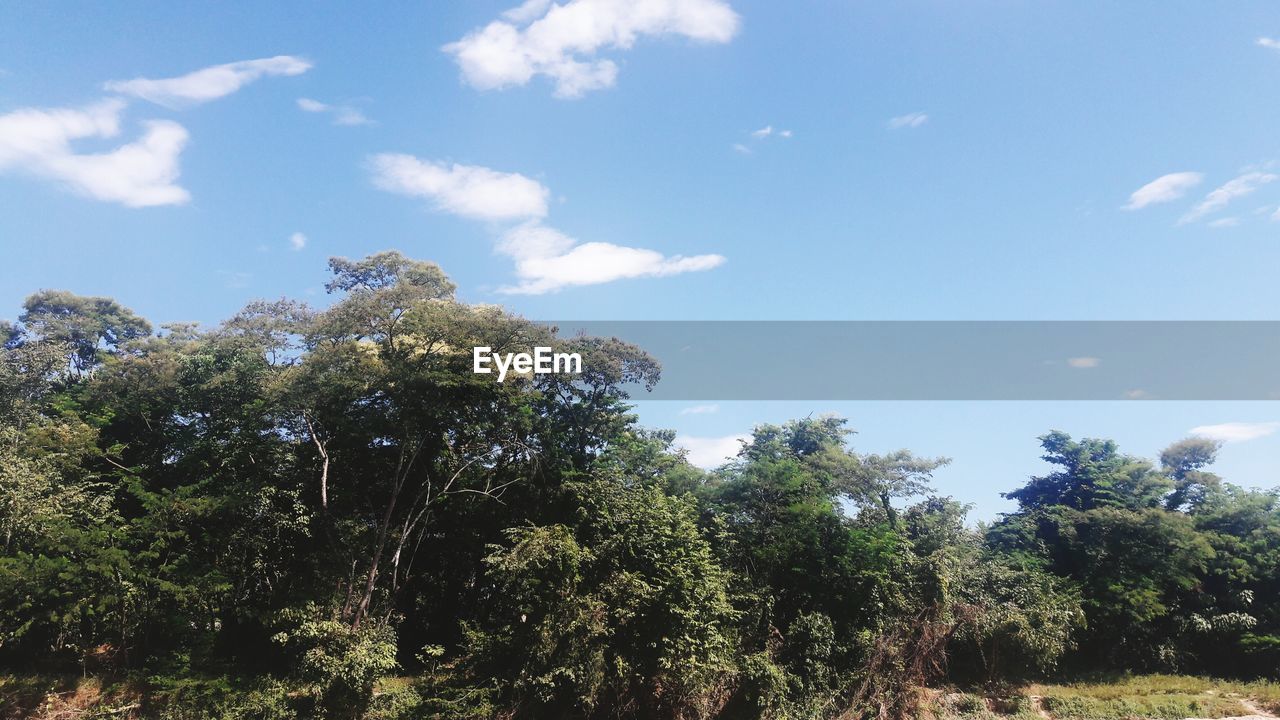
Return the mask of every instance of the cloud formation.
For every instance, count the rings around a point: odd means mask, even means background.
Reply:
[[[116,138],[121,132],[121,118],[128,104],[123,97],[113,97],[81,108],[22,108],[0,116],[0,172],[18,172],[55,181],[70,190],[87,197],[134,207],[146,207],[184,204],[190,200],[190,192],[176,184],[180,173],[179,158],[190,136],[182,125],[169,120],[151,120],[142,122],[143,133],[135,140],[101,153],[75,152],[74,141]],[[157,80],[142,78],[104,83],[107,91],[137,97],[171,107],[196,104],[222,97],[265,75],[298,75],[311,67],[309,62],[288,55],[240,62],[206,68],[181,77]]]
[[[929,119],[928,115],[922,112],[913,112],[904,115],[891,118],[887,124],[890,129],[917,128],[926,123]]]
[[[682,409],[679,414],[682,415],[688,415],[711,414],[719,411],[719,404],[706,404],[704,405],[696,405],[687,407]]]
[[[750,142],[754,144],[761,143],[772,137],[783,139],[790,139],[793,135],[793,131],[789,129],[778,129],[771,125],[766,126],[750,132]],[[750,155],[754,153],[753,147],[743,143],[735,143],[731,146],[734,151],[744,155]]]
[[[160,79],[138,78],[122,81],[111,81],[104,84],[104,89],[110,92],[136,97],[167,107],[181,107],[203,103],[230,95],[250,83],[264,76],[294,76],[302,74],[313,66],[309,61],[294,56],[282,55],[273,57],[229,63],[201,69],[179,77]]]
[[[1132,193],[1128,202],[1123,208],[1127,210],[1137,210],[1152,205],[1170,202],[1184,196],[1186,192],[1203,181],[1203,175],[1198,172],[1185,171],[1166,174],[1148,183]]]
[[[1275,174],[1257,171],[1253,171],[1242,174],[1212,191],[1198,204],[1189,211],[1179,220],[1179,224],[1184,224],[1196,221],[1207,215],[1227,207],[1232,200],[1252,193],[1260,186],[1274,181],[1280,177]]]
[[[775,134],[781,138],[790,138],[793,134],[791,130],[787,129],[776,129],[771,125],[765,125],[767,126],[751,132],[751,136],[756,139],[763,139]]]
[[[0,116],[0,172],[16,171],[53,180],[81,195],[130,207],[143,207],[184,204],[190,199],[189,192],[176,184],[179,173],[178,159],[188,139],[188,132],[176,122],[157,120],[144,122],[142,135],[136,140],[102,153],[76,153],[72,146],[73,141],[94,138],[112,138],[120,135],[120,119],[126,103],[118,99],[111,99],[84,108],[22,109]]]
[[[1074,357],[1067,360],[1067,364],[1071,367],[1077,369],[1090,369],[1098,367],[1101,363],[1100,359],[1096,357]]]
[[[1274,50],[1280,50],[1280,40],[1268,37],[1260,37],[1256,42],[1256,44],[1262,47]]]
[[[295,251],[299,251],[305,248],[307,243],[307,238],[302,232],[294,232],[289,239],[290,247]]]
[[[1280,422],[1258,422],[1254,423],[1240,422],[1229,422],[1220,424],[1199,426],[1191,429],[1190,434],[1224,442],[1243,442],[1269,436],[1280,430]]]
[[[333,124],[343,126],[354,126],[371,124],[373,122],[359,110],[350,106],[342,105],[332,105],[309,98],[298,98],[297,103],[298,107],[305,112],[317,114],[326,114],[331,115]]]
[[[549,190],[539,182],[519,174],[499,172],[484,167],[423,161],[407,154],[378,154],[371,159],[374,181],[378,187],[392,192],[431,199],[438,210],[470,218],[488,220],[518,220],[544,217],[547,213]]]
[[[489,24],[442,48],[460,67],[463,79],[474,88],[485,90],[523,86],[539,74],[554,81],[556,97],[571,98],[614,85],[618,69],[612,60],[595,57],[602,49],[629,50],[640,37],[675,35],[706,43],[727,43],[737,32],[740,18],[724,0],[569,0],[561,5],[546,0],[529,0]]]
[[[656,251],[598,242],[580,242],[540,222],[546,215],[549,190],[540,183],[517,173],[504,173],[484,167],[433,162],[402,154],[382,154],[371,157],[370,166],[375,185],[390,192],[429,199],[437,210],[469,218],[492,221],[522,221],[502,232],[495,250],[513,259],[518,283],[500,288],[500,292],[511,294],[542,294],[573,286],[598,284],[626,278],[655,277],[711,269],[726,261],[721,255],[665,256]]]
[[[724,256],[712,254],[692,256],[665,256],[654,250],[635,248],[600,242],[580,243],[556,230],[534,222],[510,229],[498,244],[498,251],[515,259],[518,284],[501,288],[501,292],[512,294],[542,294],[573,286],[600,284],[623,279],[664,276],[714,269],[725,262]]]

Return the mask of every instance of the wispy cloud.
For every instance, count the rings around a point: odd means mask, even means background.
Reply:
[[[614,85],[619,67],[611,60],[596,57],[602,50],[629,50],[641,37],[674,35],[709,43],[727,43],[737,32],[740,17],[722,0],[572,0],[559,4],[543,0],[529,0],[496,20],[441,49],[455,59],[468,85],[484,90],[526,85],[534,76],[543,75],[555,82],[555,96],[569,98]]]
[[[203,103],[230,95],[250,83],[265,76],[294,76],[302,74],[312,67],[309,61],[294,56],[282,55],[273,57],[229,63],[205,68],[178,77],[158,79],[142,78],[108,82],[103,86],[107,91],[136,97],[168,107],[180,107]]]
[[[705,404],[703,405],[696,405],[687,407],[682,409],[679,414],[682,415],[688,415],[711,414],[718,412],[720,408],[718,404]]]
[[[1170,202],[1183,197],[1190,189],[1203,182],[1203,175],[1198,172],[1185,171],[1166,174],[1148,183],[1132,193],[1124,209],[1129,210],[1136,210],[1152,205]]]
[[[756,139],[763,139],[775,135],[780,138],[790,138],[794,133],[788,129],[776,129],[771,125],[765,125],[767,126],[751,132],[751,136]]]
[[[767,125],[749,133],[750,137],[748,141],[754,145],[763,142],[770,138],[788,139],[793,137],[793,131],[789,129],[778,129],[771,125]],[[745,155],[749,155],[754,153],[752,146],[744,143],[735,143],[731,146],[735,151]]]
[[[686,451],[686,457],[690,464],[707,469],[713,469],[736,457],[743,441],[749,440],[750,436],[745,434],[720,437],[702,437],[678,436],[674,442],[675,446]]]
[[[1241,222],[1240,218],[1236,217],[1225,217],[1209,222],[1208,226],[1212,228],[1226,228],[1239,226]]]
[[[723,264],[726,259],[722,255],[666,256],[653,250],[623,246],[601,242],[579,242],[554,229],[532,222],[509,230],[498,245],[498,251],[515,259],[518,284],[501,288],[502,292],[510,294],[542,294],[573,286],[601,284],[623,279],[666,276],[690,272],[710,270]]]
[[[1256,42],[1257,45],[1266,48],[1280,51],[1280,40],[1268,37],[1259,37]]]
[[[400,154],[379,154],[372,158],[373,179],[377,186],[388,191],[431,199],[439,210],[467,217],[486,220],[518,220],[544,217],[547,213],[549,190],[539,182],[519,174],[499,172],[485,167],[424,161],[410,155]]]
[[[122,116],[128,104],[122,97],[113,97],[89,106],[74,108],[23,108],[0,116],[0,172],[20,172],[55,181],[72,191],[91,198],[132,207],[146,207],[184,204],[190,200],[190,193],[176,183],[180,173],[179,158],[190,136],[183,126],[170,120],[144,120],[140,137],[105,152],[77,152],[73,145],[77,141],[115,138],[121,134]],[[307,61],[291,56],[280,56],[207,67],[180,77],[163,79],[136,78],[132,80],[107,82],[104,86],[109,92],[136,97],[171,107],[199,104],[231,94],[246,84],[266,75],[297,75],[312,67]]]
[[[308,113],[325,114],[331,116],[333,124],[344,126],[355,126],[372,124],[372,121],[359,110],[347,105],[332,105],[309,98],[299,98],[296,103],[300,109]]]
[[[306,247],[308,240],[305,234],[298,232],[293,232],[289,238],[289,243],[292,250],[296,251],[300,251]]]
[[[176,184],[179,173],[179,156],[187,142],[188,133],[182,126],[171,121],[155,120],[143,123],[143,133],[138,139],[102,153],[76,153],[72,146],[73,141],[95,138],[113,138],[120,134],[121,115],[125,107],[124,100],[111,99],[84,108],[22,109],[0,116],[0,172],[16,171],[56,181],[76,193],[99,200],[135,207],[184,204],[190,200],[189,192]]]
[[[501,232],[496,250],[514,261],[518,283],[498,289],[506,294],[542,294],[573,286],[600,284],[628,278],[657,277],[711,269],[725,262],[723,255],[665,256],[657,251],[598,242],[581,242],[541,223],[547,212],[548,189],[540,183],[517,173],[506,173],[479,166],[448,165],[401,154],[381,154],[369,160],[375,185],[387,191],[430,199],[436,209],[456,215],[490,221],[521,221]]]
[[[890,129],[917,128],[928,122],[929,116],[922,112],[914,112],[891,118],[887,124]]]
[[[1075,357],[1067,359],[1067,363],[1070,367],[1078,369],[1090,369],[1098,367],[1101,363],[1100,359],[1096,357],[1089,357]]]
[[[1188,212],[1179,220],[1180,225],[1193,222],[1228,206],[1232,200],[1253,193],[1258,187],[1272,182],[1279,178],[1276,174],[1258,171],[1251,171],[1238,176],[1212,191],[1198,204]]]
[[[1243,442],[1269,436],[1280,430],[1280,422],[1229,422],[1220,424],[1198,426],[1189,430],[1190,434],[1224,442]]]

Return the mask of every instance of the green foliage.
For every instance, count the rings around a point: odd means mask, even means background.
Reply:
[[[1248,711],[1237,701],[1215,697],[1171,695],[1102,699],[1070,694],[1053,694],[1044,696],[1043,707],[1055,717],[1065,720],[1094,720],[1141,717],[1156,720],[1181,720],[1188,717],[1201,718],[1215,718],[1247,715]]]
[[[319,619],[317,608],[284,611],[280,620],[281,629],[271,639],[285,647],[293,661],[298,677],[305,682],[318,706],[333,717],[352,716],[364,710],[372,700],[375,685],[380,679],[390,675],[397,668],[395,632],[388,624],[366,623],[357,629],[335,619]]]
[[[699,530],[692,501],[667,495],[658,488],[623,485],[604,479],[570,484],[566,489],[576,520],[575,524],[508,529],[509,546],[497,548],[485,559],[494,588],[492,625],[474,635],[476,661],[492,670],[518,659],[511,688],[519,699],[547,707],[577,707],[588,712],[605,702],[647,704],[676,708],[692,705],[724,679],[731,666],[732,637],[727,634],[736,616],[727,591],[728,579]]]
[[[219,327],[167,326],[161,332],[113,300],[45,290],[27,300],[19,325],[0,325],[0,666],[125,680],[75,686],[115,707],[136,704],[143,716],[180,718],[907,717],[935,705],[955,716],[1035,715],[1036,709],[950,693],[940,706],[925,687],[950,682],[996,687],[1026,678],[1107,669],[1212,671],[1250,677],[1276,674],[1280,654],[1280,494],[1234,486],[1209,471],[1219,445],[1199,438],[1174,443],[1154,462],[1123,454],[1114,442],[1049,433],[1040,440],[1050,471],[1007,493],[1019,506],[990,526],[973,527],[964,504],[933,494],[931,475],[948,462],[903,451],[858,453],[844,418],[821,416],[757,427],[737,458],[711,474],[688,465],[670,431],[637,428],[628,392],[657,383],[662,368],[642,349],[613,338],[567,337],[495,307],[465,305],[439,266],[385,251],[360,260],[331,260],[333,302],[321,310],[289,299],[252,303]],[[483,345],[502,353],[543,345],[583,355],[582,375],[524,375],[499,383],[471,372],[471,348]],[[1062,716],[1225,711],[1190,692],[1143,700],[1056,695]],[[37,683],[14,691],[23,698],[53,691]]]
[[[46,290],[30,296],[24,304],[24,310],[19,319],[28,332],[43,340],[68,346],[71,350],[69,361],[76,371],[83,372],[101,360],[101,348],[117,349],[130,340],[148,335],[151,331],[151,324],[109,298],[79,296],[69,292]]]
[[[1075,661],[1115,668],[1170,670],[1239,667],[1239,642],[1257,626],[1259,608],[1252,606],[1256,591],[1273,588],[1276,576],[1274,531],[1277,514],[1274,494],[1250,493],[1225,484],[1201,469],[1213,459],[1218,445],[1197,438],[1176,443],[1162,453],[1163,471],[1156,471],[1147,463],[1120,454],[1113,443],[1093,440],[1074,441],[1060,432],[1042,437],[1047,459],[1061,469],[1009,494],[1022,506],[991,528],[988,537],[992,548],[1070,580],[1080,591],[1088,629],[1077,637],[1081,651]],[[1274,627],[1274,616],[1266,617],[1267,626]]]

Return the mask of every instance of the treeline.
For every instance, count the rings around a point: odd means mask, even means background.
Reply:
[[[28,298],[17,324],[0,327],[0,664],[11,673],[70,673],[133,678],[146,687],[147,712],[154,717],[842,718],[909,716],[930,684],[978,685],[1101,671],[1167,671],[1274,677],[1280,664],[1280,508],[1275,491],[1243,490],[1208,472],[1218,446],[1200,438],[1174,443],[1155,463],[1122,454],[1114,443],[1050,433],[1040,439],[1053,471],[1008,493],[1019,508],[990,525],[970,526],[964,505],[933,493],[929,477],[946,459],[856,452],[844,419],[821,417],[758,427],[736,460],[711,473],[690,466],[673,447],[673,433],[641,429],[629,411],[624,387],[657,383],[660,366],[639,348],[610,338],[555,338],[547,329],[490,306],[465,306],[437,266],[385,252],[359,261],[331,260],[333,305],[321,311],[290,300],[254,303],[216,329],[152,325],[112,300],[44,290]],[[583,355],[584,374],[530,376],[500,384],[470,371],[472,346],[510,353],[540,344]]]

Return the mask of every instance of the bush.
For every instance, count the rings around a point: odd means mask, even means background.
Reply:
[[[279,632],[272,638],[294,654],[297,676],[306,683],[316,706],[331,716],[352,716],[365,710],[372,699],[375,685],[379,679],[389,675],[396,669],[396,637],[393,628],[388,625],[370,621],[357,629],[333,619],[313,619],[316,614],[314,607],[299,611],[286,611],[281,618],[289,628]]]

